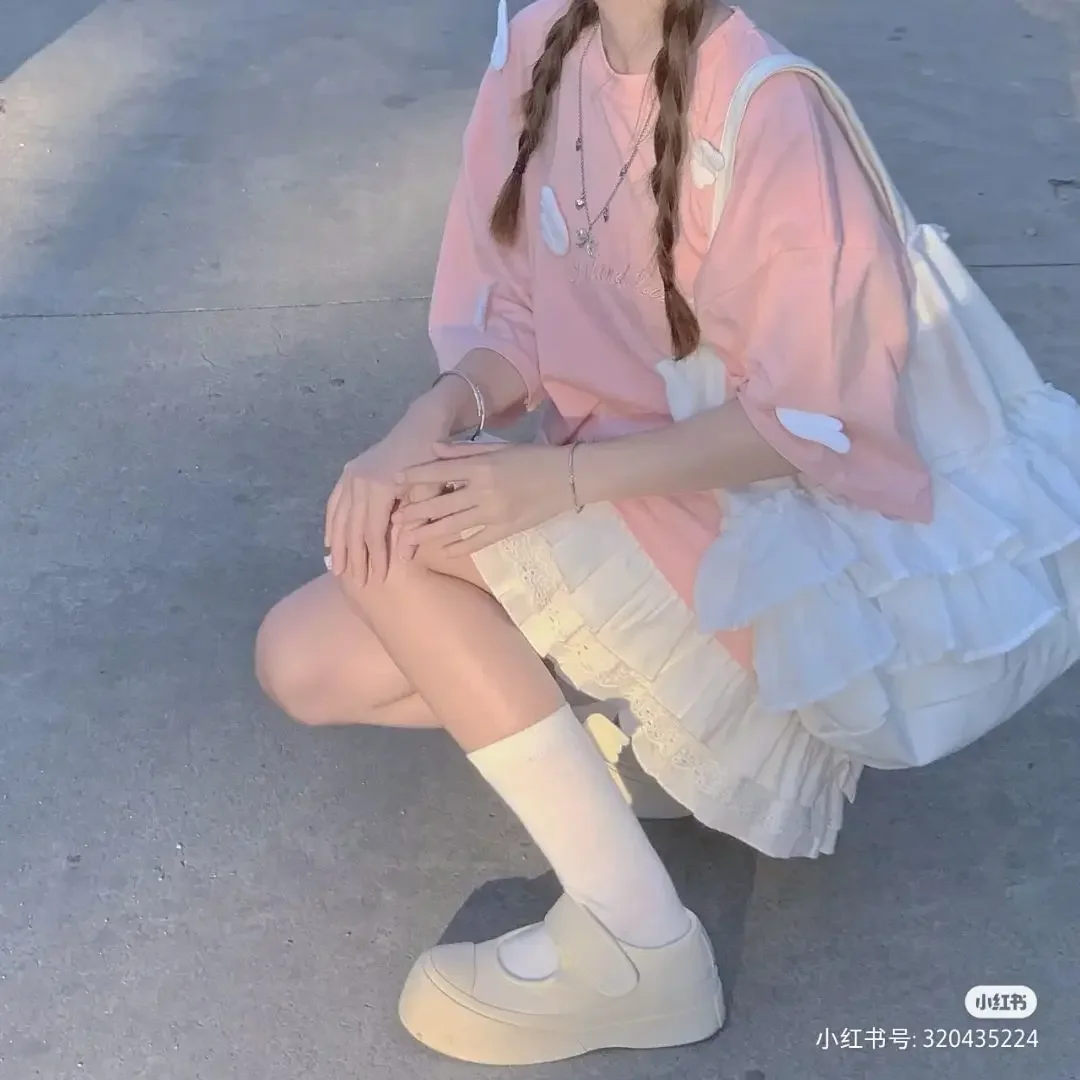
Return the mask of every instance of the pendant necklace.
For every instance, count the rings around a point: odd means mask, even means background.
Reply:
[[[621,188],[632,166],[649,131],[655,112],[655,102],[651,105],[644,123],[637,127],[629,155],[619,169],[618,177],[610,194],[600,210],[593,216],[590,211],[585,163],[584,114],[584,68],[587,55],[599,33],[595,29],[582,51],[579,63],[578,92],[578,134],[575,147],[579,157],[581,185],[581,193],[576,202],[576,208],[584,213],[585,226],[577,230],[577,246],[590,257],[595,257],[597,249],[595,230],[599,223],[609,222],[611,204]],[[647,85],[639,108],[638,121],[640,122],[648,87]]]

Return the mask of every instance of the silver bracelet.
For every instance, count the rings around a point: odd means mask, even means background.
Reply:
[[[480,389],[472,379],[461,371],[454,369],[450,369],[439,374],[432,384],[433,387],[438,385],[443,379],[449,376],[455,376],[463,380],[469,387],[475,399],[478,420],[474,431],[470,437],[470,441],[475,441],[483,431],[486,423],[486,405]]]
[[[576,483],[575,464],[575,457],[576,451],[580,443],[576,441],[570,444],[568,458],[568,477],[570,490],[572,498],[574,511],[579,514],[583,511],[583,507],[579,499]]]

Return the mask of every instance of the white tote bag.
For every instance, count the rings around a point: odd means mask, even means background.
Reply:
[[[904,768],[927,764],[959,750],[1007,720],[1080,657],[1080,410],[1074,400],[1044,382],[1019,341],[950,249],[941,227],[916,224],[847,98],[823,71],[799,57],[781,54],[756,63],[741,81],[730,107],[716,163],[714,232],[720,221],[733,177],[740,129],[750,100],[764,82],[782,72],[798,72],[816,82],[855,150],[906,247],[914,272],[917,331],[902,388],[920,450],[934,478],[935,519],[929,526],[902,522],[851,506],[797,479],[768,482],[735,492],[719,492],[726,528],[702,561],[694,600],[702,628],[712,632],[750,626],[755,634],[754,666],[763,705],[778,711],[797,711],[805,726],[825,741],[873,768]],[[724,402],[725,376],[721,359],[704,349],[682,361],[660,365],[676,420]]]

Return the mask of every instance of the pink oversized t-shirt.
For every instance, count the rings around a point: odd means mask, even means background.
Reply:
[[[857,505],[899,518],[928,521],[932,513],[929,476],[908,435],[897,383],[909,351],[912,282],[900,239],[882,214],[850,147],[815,87],[801,76],[780,74],[755,94],[742,129],[732,190],[716,236],[710,236],[713,196],[706,143],[719,147],[728,106],[740,78],[755,61],[782,49],[738,10],[702,42],[689,116],[690,145],[699,147],[684,168],[677,276],[701,323],[703,342],[725,362],[730,384],[757,430],[807,477]],[[656,207],[648,183],[655,156],[647,137],[611,204],[609,221],[596,224],[594,257],[573,242],[580,226],[579,77],[587,188],[594,215],[612,190],[649,106],[650,76],[617,74],[609,67],[599,38],[588,31],[568,57],[545,140],[526,172],[520,236],[510,249],[494,243],[487,228],[491,209],[515,158],[521,119],[520,103],[549,26],[566,10],[566,0],[538,0],[512,20],[507,61],[485,75],[464,141],[463,163],[449,211],[431,308],[430,331],[441,370],[455,367],[469,350],[484,346],[508,358],[528,386],[530,408],[546,403],[545,435],[553,441],[604,439],[673,422],[657,364],[671,355],[671,342],[655,260]],[[633,535],[690,607],[698,563],[723,526],[716,496],[704,492],[674,497],[650,497],[616,504]],[[848,454],[790,434],[775,410],[793,409],[837,418],[851,442]],[[719,635],[742,663],[750,662],[748,631]]]

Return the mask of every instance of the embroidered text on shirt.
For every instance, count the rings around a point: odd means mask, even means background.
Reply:
[[[657,282],[656,276],[647,270],[634,271],[630,265],[617,269],[599,260],[588,258],[574,259],[569,282],[574,285],[589,284],[605,284],[623,288],[630,288],[651,299],[663,299],[663,289]]]

